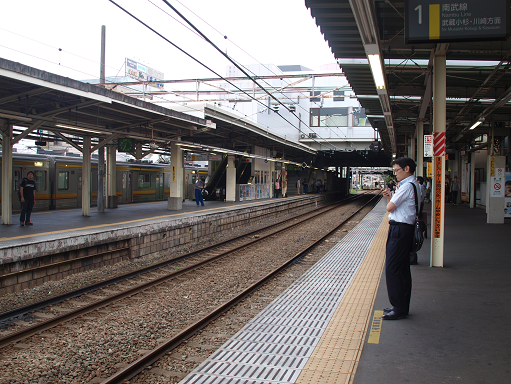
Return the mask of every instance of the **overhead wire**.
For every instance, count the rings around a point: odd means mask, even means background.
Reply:
[[[265,92],[274,100],[281,105],[287,110],[292,113],[287,106],[283,103],[256,81],[256,79],[251,76],[239,65],[220,49],[205,35],[192,23],[183,15],[172,5],[166,0],[161,0],[166,4],[184,20],[191,27],[198,33],[211,45],[221,54],[228,60],[235,65],[235,67],[239,70],[248,78],[253,82],[261,89]],[[287,122],[294,127],[299,130],[299,128],[297,127],[284,117],[279,114],[279,116]],[[334,150],[338,147],[324,139],[326,143],[330,144]],[[252,99],[256,99],[249,95]],[[248,94],[243,91],[243,93]],[[235,88],[239,89],[238,87]]]
[[[163,39],[190,58],[204,67],[221,79],[225,81],[253,100],[266,107],[266,105],[259,100],[253,97],[249,94],[227,79],[219,74],[215,71],[178,46],[153,28],[148,25],[141,20],[133,14],[112,0],[108,0],[115,5],[124,12],[136,20],[154,33],[161,37]],[[281,115],[278,115],[292,126],[298,129],[294,124]],[[197,30],[200,35],[204,38],[208,40],[201,32]],[[333,144],[329,143],[333,148],[337,148]],[[192,23],[191,27],[195,29]],[[265,88],[262,87],[258,84],[263,90]],[[273,97],[277,102],[278,100]],[[217,50],[219,49],[215,46]]]
[[[228,38],[217,29],[202,18],[185,5],[178,0],[175,0],[190,12],[211,28],[226,39],[232,44],[257,62],[264,67],[270,72],[276,76],[280,76],[277,74],[269,67],[261,63],[255,58],[238,45]],[[261,78],[262,82],[263,82],[276,91],[276,93],[281,93],[282,96],[288,100],[293,101],[290,97],[280,90],[276,88],[265,80]],[[286,109],[290,112],[307,128],[315,134],[318,135],[309,125],[298,116],[287,108]],[[235,63],[244,68],[246,71],[251,73],[255,76],[257,76],[254,72],[237,61],[230,56],[231,62]],[[160,7],[155,4],[150,0],[147,0],[152,4],[175,20],[177,19],[174,17]],[[338,132],[330,127],[331,131],[338,137],[342,139],[348,137],[345,133],[343,138],[341,137]],[[296,105],[300,108],[306,113],[310,113],[303,106],[298,103],[294,105]],[[191,30],[196,34],[202,37],[207,41],[204,37],[200,35],[198,30]],[[314,95],[306,95],[307,98],[316,96]],[[298,91],[297,93],[304,95],[303,91]],[[301,129],[293,125],[293,127],[297,129],[301,132]],[[285,82],[286,86],[290,85],[292,83]],[[317,104],[314,100],[312,103]],[[191,29],[186,26],[189,31]],[[317,106],[321,108],[321,104]],[[178,22],[182,25],[184,23]],[[320,140],[322,138],[319,134]],[[241,113],[241,111],[237,111]]]

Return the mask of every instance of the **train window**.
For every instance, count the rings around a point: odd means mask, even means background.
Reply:
[[[69,188],[69,172],[60,172],[59,170],[58,174],[57,185],[58,190],[68,190]]]
[[[149,174],[140,174],[138,178],[138,187],[141,188],[149,188],[151,185],[150,178],[151,180],[151,175]]]
[[[33,172],[35,173],[34,177],[36,184],[36,190],[40,192],[46,190],[47,176],[46,178],[47,171],[37,170]]]

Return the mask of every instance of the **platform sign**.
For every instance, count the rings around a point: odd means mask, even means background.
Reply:
[[[509,15],[510,4],[509,0],[415,0],[407,0],[405,4],[405,43],[453,42],[458,41],[478,41],[505,40],[509,35],[510,22]]]
[[[433,135],[424,135],[424,157],[432,157],[433,155]]]
[[[491,197],[504,197],[504,177],[490,177],[491,193]]]
[[[442,185],[442,175],[443,171],[442,156],[434,157],[435,173],[435,178],[434,211],[433,226],[434,238],[440,238],[441,236],[442,204],[443,206]]]
[[[149,82],[154,82],[148,85],[161,89],[165,88],[163,84],[153,83],[156,81],[164,80],[164,75],[163,73],[145,65],[128,58],[126,58],[125,73],[126,77],[132,78],[138,81]]]

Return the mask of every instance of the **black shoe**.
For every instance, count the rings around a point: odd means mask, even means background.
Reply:
[[[383,309],[384,313],[388,313],[389,312],[394,311],[394,307],[387,307],[389,308],[385,308]]]
[[[33,223],[31,222],[25,222],[25,225],[29,226],[27,225],[33,225]]]
[[[393,310],[389,312],[382,315],[382,319],[385,320],[395,320],[402,319],[407,317],[407,314],[401,313]]]
[[[20,222],[20,226],[24,226],[24,223],[22,222]]]

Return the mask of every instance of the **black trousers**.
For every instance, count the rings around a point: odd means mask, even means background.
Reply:
[[[34,205],[34,200],[29,201],[25,200],[26,201],[21,203],[22,208],[20,216],[20,223],[30,222],[31,213]]]
[[[408,314],[410,302],[412,285],[410,266],[410,255],[413,242],[414,226],[403,224],[390,224],[389,227],[386,249],[386,265],[385,269],[387,289],[389,301],[396,311],[401,313]]]

